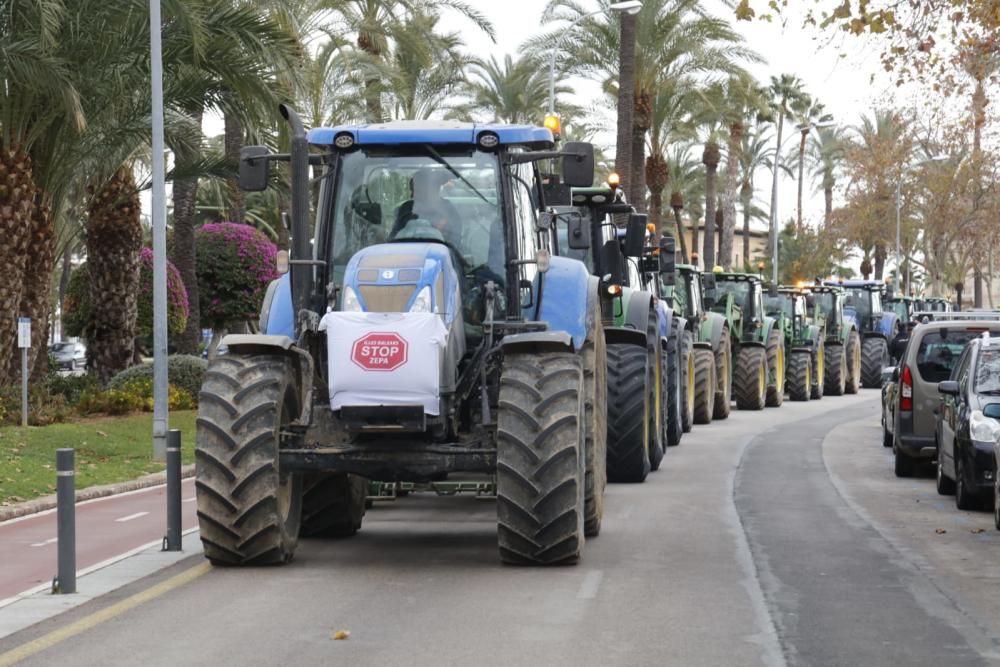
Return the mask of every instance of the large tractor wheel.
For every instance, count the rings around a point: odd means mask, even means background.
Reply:
[[[538,354],[506,353],[501,374],[498,412],[497,485],[498,541],[501,560],[513,564],[556,564],[576,562],[580,557],[584,541],[585,471],[583,370],[580,356],[571,353],[557,352]]]
[[[738,356],[734,374],[734,390],[738,409],[744,410],[762,410],[765,405],[767,389],[767,357],[765,348],[754,346],[741,346]]]
[[[607,480],[606,463],[607,423],[607,369],[606,346],[598,315],[591,336],[582,348],[585,416],[585,533],[587,537],[597,536],[600,531],[603,514],[603,498]]]
[[[834,396],[840,396],[844,394],[848,375],[847,355],[845,353],[845,348],[842,344],[836,343],[825,347],[825,378],[824,385],[825,393]]]
[[[710,424],[713,418],[716,391],[715,387],[716,381],[715,356],[712,350],[703,348],[696,348],[694,352],[695,374],[695,394],[693,415],[695,424]]]
[[[812,381],[811,386],[811,399],[816,400],[820,399],[824,396],[825,380],[825,368],[826,356],[824,343],[821,339],[816,341],[811,354]]]
[[[671,447],[679,445],[683,434],[682,415],[684,408],[684,402],[681,379],[682,357],[681,341],[675,327],[668,341],[667,356],[667,401],[666,430],[664,442],[666,446]]]
[[[858,393],[861,383],[861,341],[859,335],[856,331],[852,331],[849,337],[848,343],[846,347],[846,360],[848,367],[848,374],[845,386],[845,393],[850,394],[854,394]]]
[[[626,344],[608,344],[607,349],[608,426],[607,445],[607,476],[609,482],[644,482],[650,470],[650,453],[654,445],[656,422],[654,411],[654,373],[650,363],[647,348]]]
[[[810,352],[805,351],[791,352],[787,373],[787,381],[789,398],[794,401],[807,401],[811,398],[813,374]]]
[[[766,353],[769,377],[766,400],[767,407],[778,407],[782,405],[785,391],[785,384],[786,362],[784,342],[784,337],[781,331],[775,327],[769,332],[766,348]]]
[[[360,530],[365,512],[368,487],[368,481],[359,476],[339,473],[310,473],[304,475],[302,483],[303,490],[302,495],[301,536],[344,537],[352,536]]]
[[[693,344],[693,334],[689,331],[685,331],[683,335],[682,347],[681,376],[682,397],[683,403],[681,414],[682,428],[684,433],[691,432],[694,422],[694,408],[696,399],[695,364],[695,352]]]
[[[282,470],[279,464],[279,446],[281,430],[298,416],[300,398],[295,369],[289,359],[280,355],[251,355],[227,354],[211,360],[199,397],[195,459],[195,481],[200,534],[206,557],[215,565],[250,565],[286,563],[293,558],[299,533],[301,512],[301,475]]]
[[[713,419],[718,420],[726,419],[729,415],[731,410],[732,390],[731,382],[732,362],[732,354],[728,327],[724,327],[722,331],[719,346],[715,353],[716,377],[716,388],[714,400],[714,412]]]
[[[863,340],[861,355],[861,385],[865,388],[879,388],[881,384],[881,377],[882,369],[888,365],[889,361],[888,345],[886,341],[879,337],[870,337]]]
[[[652,360],[654,371],[653,377],[654,389],[652,396],[652,408],[654,416],[652,427],[653,431],[649,443],[650,471],[658,470],[665,454],[666,442],[667,394],[667,363],[666,354],[662,347],[657,347],[649,350]]]

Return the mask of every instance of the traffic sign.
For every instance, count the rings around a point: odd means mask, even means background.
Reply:
[[[18,348],[31,348],[31,322],[30,318],[18,318]]]
[[[353,342],[351,358],[353,362],[366,371],[392,371],[407,363],[408,344],[397,332],[371,332]]]

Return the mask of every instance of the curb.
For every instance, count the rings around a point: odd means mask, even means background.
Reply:
[[[142,476],[130,481],[90,487],[76,491],[76,503],[84,501],[118,494],[164,484],[166,483],[166,472],[162,471]],[[53,509],[57,506],[56,495],[55,494],[8,506],[0,507],[0,523],[9,520]],[[181,467],[181,478],[193,477],[195,467],[193,463]]]

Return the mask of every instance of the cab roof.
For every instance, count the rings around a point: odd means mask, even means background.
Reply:
[[[307,139],[313,145],[332,145],[337,135],[348,134],[353,137],[355,145],[445,144],[475,144],[482,132],[490,132],[498,137],[500,145],[552,145],[554,141],[551,131],[545,128],[528,125],[483,124],[452,121],[419,121],[399,120],[385,123],[346,125],[314,128],[308,132]]]
[[[885,287],[884,282],[873,280],[866,280],[854,279],[852,280],[830,281],[824,281],[823,285],[835,286],[849,288],[881,289]]]

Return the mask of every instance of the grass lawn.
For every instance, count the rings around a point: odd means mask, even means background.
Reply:
[[[152,414],[143,414],[119,417],[87,418],[79,421],[40,427],[0,427],[0,504],[9,504],[55,493],[55,450],[59,448],[76,448],[76,488],[126,481],[164,468],[163,464],[152,460]],[[182,456],[184,464],[194,461],[195,411],[178,411],[170,413],[170,427],[182,430]]]

